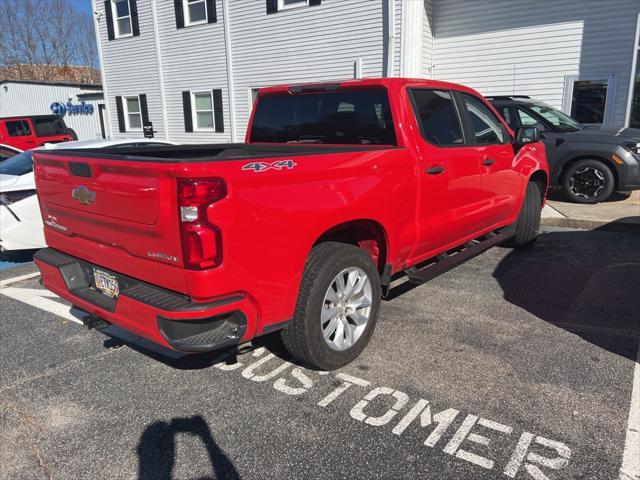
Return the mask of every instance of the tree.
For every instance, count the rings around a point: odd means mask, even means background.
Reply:
[[[68,0],[0,0],[0,66],[6,71],[12,72],[11,76],[20,79],[77,81],[78,67],[88,67],[87,72],[93,69],[92,77],[94,82],[100,78],[97,72],[98,60],[95,32],[91,15],[74,9]]]

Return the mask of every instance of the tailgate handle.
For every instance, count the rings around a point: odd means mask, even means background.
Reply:
[[[69,162],[68,164],[71,172],[74,176],[90,178],[91,176],[91,169],[88,163],[81,162]]]

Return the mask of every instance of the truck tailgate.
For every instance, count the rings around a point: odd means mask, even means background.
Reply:
[[[68,157],[52,153],[38,152],[34,156],[36,186],[40,203],[48,245],[70,253],[78,253],[77,248],[92,249],[86,254],[93,257],[99,250],[103,254],[101,265],[115,269],[128,255],[150,263],[148,271],[157,274],[157,269],[150,264],[164,263],[169,265],[180,266],[182,262],[181,246],[177,215],[176,181],[171,172],[172,166],[166,163],[123,161],[96,158]],[[165,287],[174,289],[185,283],[174,277]],[[60,235],[77,239],[68,243],[60,239]],[[155,277],[154,282],[161,285],[164,281]],[[145,272],[140,272],[140,277],[146,277]],[[176,274],[182,270],[176,267]]]

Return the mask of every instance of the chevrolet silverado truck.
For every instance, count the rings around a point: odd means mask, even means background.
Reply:
[[[183,352],[203,352],[243,344],[256,337],[278,331],[294,360],[321,369],[337,369],[357,357],[373,335],[381,300],[399,277],[420,284],[494,245],[507,242],[520,247],[531,246],[537,235],[549,177],[544,148],[534,127],[513,132],[484,98],[467,87],[450,83],[396,78],[262,88],[257,97],[244,143],[131,148],[40,151],[34,153],[36,184],[48,247],[35,255],[44,286],[92,315],[166,347]]]

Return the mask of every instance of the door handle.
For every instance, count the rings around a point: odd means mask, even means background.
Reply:
[[[482,161],[483,165],[488,166],[490,166],[494,164],[495,163],[495,159],[487,158]]]
[[[441,173],[444,172],[444,166],[440,165],[439,165],[428,168],[426,171],[427,174],[432,175],[436,175]]]

